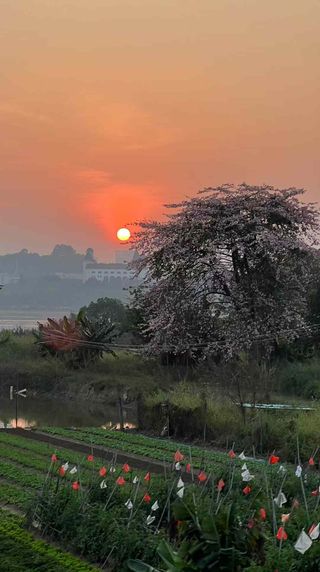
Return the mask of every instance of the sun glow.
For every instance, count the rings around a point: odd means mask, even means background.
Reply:
[[[131,235],[129,229],[125,228],[120,228],[117,232],[117,238],[121,241],[123,242],[128,241]]]

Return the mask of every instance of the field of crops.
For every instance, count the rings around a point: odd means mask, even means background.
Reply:
[[[35,572],[39,571],[52,572],[92,572],[96,569],[68,553],[51,546],[47,543],[36,539],[28,532],[23,527],[23,519],[6,513],[0,510],[0,572]]]
[[[116,456],[107,463],[106,459],[102,457],[86,455],[68,449],[54,447],[53,445],[28,439],[14,433],[0,432],[0,509],[5,508],[23,513],[32,514],[32,507],[36,507],[48,481],[57,492],[76,494],[76,484],[81,482],[81,494],[92,489],[93,485],[97,485],[98,479],[101,481],[100,471],[107,471],[104,467],[112,465],[112,478],[115,482],[122,473],[122,466],[118,466],[116,462]],[[8,558],[3,569],[0,561],[0,571],[13,571],[17,572],[41,570],[81,570],[92,569],[83,567],[65,568],[59,565],[56,559],[52,557],[52,567],[44,566],[44,558],[40,557],[36,550],[37,545],[31,542],[32,536],[22,528],[22,519],[18,519],[1,511],[1,521],[3,528],[0,533],[8,529],[10,538],[2,538],[3,543],[0,548],[7,546]],[[23,533],[24,537],[23,551],[26,553],[24,561],[16,545]],[[133,481],[135,477],[141,479],[146,475],[140,471],[130,472],[126,479]],[[162,478],[158,476],[153,476],[151,490]],[[86,555],[95,560],[95,544],[91,542],[93,552]],[[29,568],[25,565],[28,561],[33,565]],[[67,467],[61,474],[61,466]],[[136,538],[137,548],[140,540]],[[135,537],[130,530],[131,538]],[[105,497],[108,491],[103,491]],[[61,545],[60,539],[55,538]],[[78,552],[84,552],[79,548]]]
[[[191,446],[178,442],[166,439],[160,439],[129,432],[122,432],[111,430],[107,430],[100,428],[86,428],[76,429],[48,427],[40,429],[41,431],[59,437],[80,441],[92,446],[102,446],[109,449],[120,450],[127,453],[161,461],[172,463],[173,455],[177,450],[181,451],[185,458],[189,459],[195,469],[207,469],[213,471],[219,471],[225,462],[225,453],[213,451],[208,449],[195,446]]]
[[[78,572],[88,572],[95,569],[90,565],[80,561],[67,552],[57,550],[46,543],[33,538],[32,534],[24,529],[24,519],[1,509],[1,507],[23,513],[28,510],[43,487],[50,464],[51,455],[55,453],[62,461],[67,461],[71,464],[81,464],[84,460],[82,456],[69,450],[63,450],[55,451],[51,445],[35,442],[14,435],[0,432],[0,572],[34,572],[38,571],[55,572],[73,571]],[[84,466],[82,473],[83,483],[89,483],[92,472],[92,467]],[[66,482],[74,481],[74,477],[69,473],[65,475]],[[101,464],[103,460],[96,460]]]
[[[316,446],[312,453],[297,450],[297,465],[283,464],[275,451],[263,460],[249,459],[240,451],[215,452],[166,440],[160,440],[139,435],[94,429],[71,430],[49,428],[47,432],[61,438],[68,438],[88,444],[90,453],[79,453],[72,450],[72,442],[65,448],[24,437],[17,433],[0,432],[0,505],[25,511],[28,530],[23,528],[21,518],[5,515],[1,520],[4,531],[0,550],[6,550],[7,558],[3,572],[90,570],[89,565],[78,561],[69,565],[70,552],[66,552],[66,559],[62,564],[52,546],[34,541],[32,534],[42,535],[63,549],[81,555],[89,562],[111,572],[119,572],[161,570],[176,572],[183,570],[219,570],[255,572],[309,572],[320,570],[320,496],[319,455]],[[132,454],[149,459],[165,461],[162,475],[155,475],[149,470],[136,470],[129,459]],[[120,465],[117,461],[117,451],[128,452],[128,462]],[[94,447],[104,445],[114,452],[113,456]],[[52,557],[53,564],[51,568],[42,559]],[[23,551],[13,548],[20,542]],[[27,561],[33,562],[28,569]]]
[[[41,490],[50,465],[51,454],[55,454],[61,464],[68,462],[71,470],[75,465],[81,474],[81,481],[84,486],[89,485],[100,467],[106,464],[106,459],[95,455],[92,462],[87,462],[87,456],[64,448],[56,448],[50,444],[35,441],[12,434],[0,432],[0,505],[4,503],[13,504],[23,510],[37,491]],[[63,478],[71,483],[75,480],[74,475],[67,470]]]
[[[73,491],[74,483],[81,482],[81,490],[90,490],[100,477],[99,472],[105,466],[112,464],[114,472],[112,479],[116,480],[122,472],[122,466],[118,466],[116,462],[116,456],[107,462],[103,456],[98,457],[95,453],[92,458],[69,449],[54,446],[47,443],[34,441],[13,433],[0,432],[0,499],[1,523],[0,534],[3,534],[0,550],[6,546],[8,555],[4,568],[2,559],[0,563],[0,572],[48,570],[91,570],[91,567],[76,567],[76,561],[71,559],[72,567],[63,567],[51,553],[49,549],[48,558],[52,558],[52,568],[45,564],[44,556],[38,554],[38,545],[31,542],[32,536],[23,529],[22,520],[2,510],[1,507],[15,512],[20,511],[22,515],[36,505],[50,475],[50,483],[59,490],[63,489]],[[140,478],[144,476],[140,471],[130,472],[131,481],[135,476]],[[20,552],[17,548],[17,541],[21,544],[26,555],[24,561]],[[152,486],[162,479],[158,476],[154,476]],[[69,467],[61,474],[61,465]],[[69,553],[63,553],[67,562]],[[26,562],[32,563],[31,568],[27,567]],[[94,554],[89,555],[94,561]],[[41,546],[48,546],[42,542]],[[22,534],[24,539],[22,544]]]

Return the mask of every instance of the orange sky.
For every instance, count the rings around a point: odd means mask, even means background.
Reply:
[[[163,203],[193,194],[202,187],[227,182],[269,183],[280,186],[303,186],[309,189],[309,199],[320,200],[320,0],[133,0],[1,0],[0,5],[0,252],[23,249],[47,252],[58,242],[70,243],[80,250],[92,245],[100,258],[107,258],[116,243],[113,238],[118,227],[137,219],[161,216]]]

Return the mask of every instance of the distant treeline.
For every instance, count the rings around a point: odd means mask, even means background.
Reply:
[[[19,252],[0,256],[0,273],[4,273],[20,275],[26,278],[32,278],[49,275],[57,273],[81,273],[85,254],[77,253],[72,246],[60,244],[55,246],[52,252],[48,255],[42,255],[30,252],[26,249],[23,249]]]
[[[109,281],[99,282],[95,279],[91,279],[84,283],[80,279],[72,278],[61,278],[58,274],[77,274],[81,276],[84,261],[86,254],[77,253],[70,245],[56,245],[50,255],[41,255],[37,253],[30,253],[26,248],[19,252],[0,256],[0,274],[6,274],[17,279],[5,285],[1,292],[0,299],[0,309],[31,309],[64,308],[77,311],[81,306],[88,305],[91,301],[105,297],[117,298],[123,301],[128,300],[128,290],[129,284],[116,278]]]

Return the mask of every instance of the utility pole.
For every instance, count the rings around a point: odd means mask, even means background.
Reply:
[[[15,427],[17,430],[18,426],[18,397],[22,397],[26,398],[27,389],[25,388],[21,390],[18,389],[18,387],[10,386],[10,391],[9,396],[10,394],[10,400],[13,400],[15,397]]]
[[[120,430],[123,431],[124,431],[124,424],[123,405],[121,389],[122,388],[118,387],[118,407],[120,426]]]

